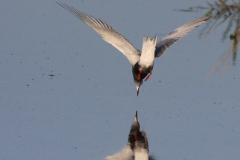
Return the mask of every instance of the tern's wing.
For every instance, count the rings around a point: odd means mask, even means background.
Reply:
[[[159,42],[157,43],[155,53],[155,57],[160,57],[166,50],[167,49],[176,42],[180,39],[185,36],[191,31],[195,28],[199,26],[204,23],[211,18],[212,18],[212,14],[211,16],[206,16],[192,21],[176,29],[172,32],[170,33],[166,36]]]
[[[111,156],[107,156],[106,159],[109,160],[132,160],[134,155],[133,153],[133,149],[132,151],[130,144],[128,143],[121,151]]]
[[[116,31],[112,29],[112,27],[104,22],[97,18],[95,18],[77,10],[63,3],[58,3],[57,1],[57,5],[58,4],[67,10],[85,23],[93,29],[100,35],[102,36],[102,39],[111,44],[121,52],[125,55],[132,65],[134,65],[140,58],[140,51],[135,48],[128,40],[121,35],[116,32]]]

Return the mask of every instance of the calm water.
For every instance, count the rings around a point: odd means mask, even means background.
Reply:
[[[213,74],[208,81],[204,81],[214,64],[228,48],[231,43],[230,39],[222,40],[222,33],[228,24],[223,24],[208,34],[208,38],[199,38],[200,33],[207,23],[197,28],[166,51],[163,56],[155,60],[153,74],[148,81],[141,86],[140,95],[136,97],[136,90],[132,79],[131,66],[126,58],[116,49],[102,40],[100,36],[89,27],[52,1],[47,0],[31,2],[22,0],[18,1],[2,1],[0,7],[1,18],[0,45],[1,50],[0,59],[0,143],[0,159],[14,160],[19,159],[29,160],[56,159],[104,159],[107,155],[111,155],[123,148],[127,141],[129,130],[134,118],[135,111],[138,111],[141,127],[147,134],[149,141],[150,153],[158,159],[170,160],[175,159],[194,159],[198,160],[207,159],[216,160],[237,159],[240,155],[239,151],[240,145],[239,125],[240,119],[240,100],[239,87],[240,73],[239,62],[237,59],[235,67],[230,63],[224,75],[220,76],[221,70]],[[194,6],[208,6],[204,1],[194,2],[190,0],[186,0],[179,2],[173,0],[165,1],[145,1],[131,2],[126,0],[120,2],[98,1],[85,1],[69,0],[64,2],[86,13],[99,18],[109,24],[118,32],[128,39],[136,48],[141,49],[143,36],[158,36],[158,40],[173,30],[190,21],[203,16],[206,11],[192,12],[179,12],[174,9],[184,9]]]

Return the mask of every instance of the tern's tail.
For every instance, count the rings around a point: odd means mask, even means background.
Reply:
[[[154,55],[156,47],[157,38],[156,36],[152,39],[149,37],[145,37],[144,35],[143,39],[142,52],[139,63],[141,64],[139,65],[143,65],[147,67],[148,67],[153,64],[154,59],[155,55]]]

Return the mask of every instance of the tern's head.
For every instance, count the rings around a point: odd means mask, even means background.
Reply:
[[[137,92],[137,96],[138,96],[140,87],[143,82],[142,80],[138,80],[134,78],[134,82],[136,87]]]

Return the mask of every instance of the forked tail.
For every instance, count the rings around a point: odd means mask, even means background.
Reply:
[[[148,67],[154,64],[153,63],[155,57],[154,53],[155,53],[157,38],[155,35],[155,37],[151,39],[149,36],[147,37],[144,36],[143,39],[142,52],[139,63],[141,65]]]

